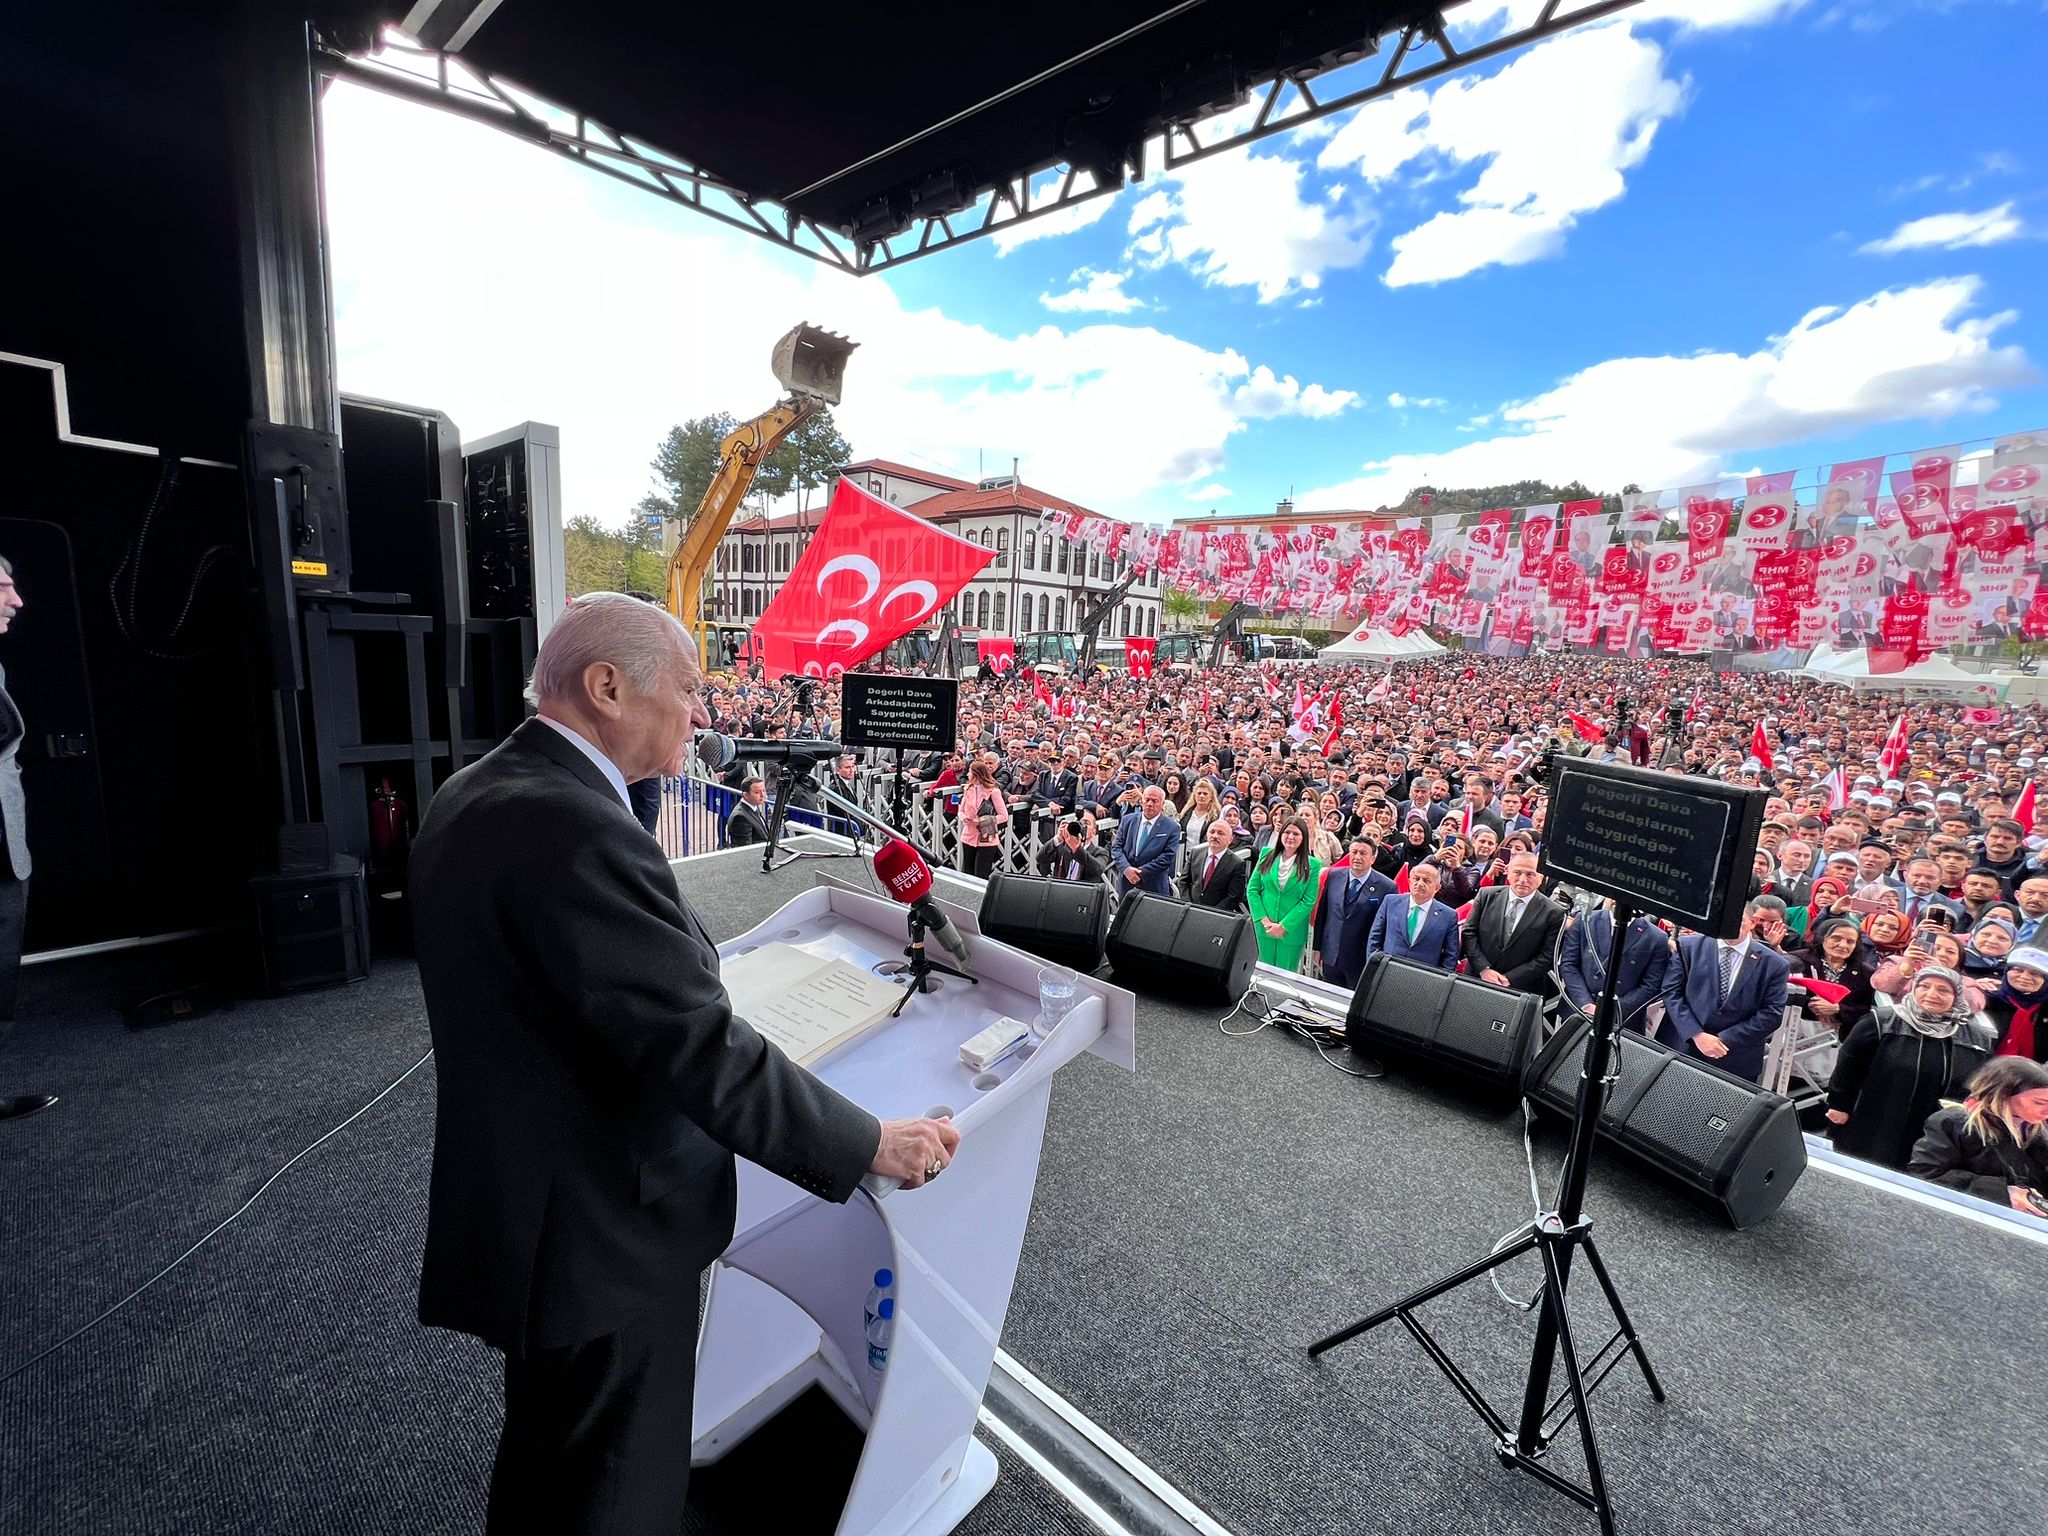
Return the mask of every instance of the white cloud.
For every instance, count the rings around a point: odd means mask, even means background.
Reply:
[[[1358,265],[1370,249],[1369,220],[1302,193],[1305,164],[1280,156],[1245,151],[1229,151],[1174,173],[1133,207],[1128,224],[1131,257],[1153,268],[1177,261],[1210,285],[1255,287],[1261,302],[1270,303],[1300,291],[1318,289],[1325,271]]]
[[[1023,245],[1071,233],[1094,224],[1106,216],[1118,200],[1118,194],[1109,193],[1016,223],[999,226],[988,235],[1000,257]]]
[[[1387,400],[1388,405],[1396,409],[1414,408],[1419,409],[1442,407],[1447,402],[1441,397],[1411,397],[1397,391],[1389,393]]]
[[[1802,8],[1809,0],[1649,0],[1630,14],[1641,21],[1671,20],[1686,28],[1701,31],[1763,23]],[[1454,37],[1462,44],[1490,39],[1537,20],[1548,0],[1494,0],[1493,4],[1461,10],[1450,19]],[[1560,8],[1567,17],[1580,6],[1568,4]]]
[[[1972,315],[1982,280],[1959,277],[1878,293],[1846,309],[1818,308],[1756,352],[1617,358],[1584,369],[1541,396],[1504,406],[1499,414],[1510,431],[1434,453],[1408,453],[1363,465],[1360,477],[1303,494],[1304,508],[1369,508],[1396,501],[1416,484],[1475,486],[1539,477],[1559,483],[1577,477],[1596,487],[1686,485],[1718,478],[1732,456],[1906,419],[1934,421],[1991,408],[1990,391],[2032,382],[2036,373],[2020,347],[1996,345],[1995,335],[2017,318],[2012,312]]]
[[[471,438],[530,418],[562,428],[566,512],[617,522],[648,488],[647,462],[670,424],[718,409],[748,415],[774,402],[768,351],[786,327],[803,318],[858,340],[837,420],[858,451],[972,472],[982,449],[997,463],[1019,453],[1032,483],[1110,513],[1184,512],[1178,491],[1221,476],[1232,436],[1271,416],[1328,417],[1351,402],[1350,394],[1275,375],[1233,349],[1211,349],[1152,327],[1102,322],[1005,334],[899,298],[886,274],[857,280],[719,227],[482,127],[344,84],[327,96],[328,185],[343,387],[444,408]],[[494,202],[489,252],[480,254],[471,229],[446,217],[446,189],[429,168],[459,161],[481,185],[518,185],[521,195]],[[423,271],[457,274],[424,298]]]
[[[1262,419],[1296,414],[1311,419],[1324,419],[1338,414],[1358,401],[1358,396],[1350,390],[1328,390],[1317,384],[1301,386],[1292,374],[1277,379],[1271,370],[1263,364],[1254,369],[1249,379],[1232,392],[1232,401],[1239,412],[1248,419]]]
[[[1682,109],[1687,86],[1665,74],[1662,48],[1624,24],[1573,31],[1534,47],[1491,77],[1455,77],[1431,93],[1416,88],[1370,104],[1324,146],[1318,161],[1325,170],[1353,170],[1371,184],[1385,183],[1415,162],[1459,168],[1485,163],[1474,184],[1458,195],[1462,208],[1444,211],[1391,240],[1395,257],[1384,279],[1391,286],[1447,281],[1493,265],[1517,265],[1557,254],[1579,216],[1615,201],[1625,192],[1624,174],[1647,156],[1658,125]]]
[[[1128,273],[1081,268],[1070,277],[1069,282],[1079,284],[1065,292],[1040,294],[1040,301],[1047,309],[1062,313],[1099,313],[1122,314],[1145,307],[1141,299],[1123,290]]]
[[[1867,242],[1859,248],[1865,254],[1894,254],[1905,251],[1937,249],[1954,250],[1991,245],[2019,237],[2024,231],[2012,200],[1979,212],[1954,212],[1931,215],[1902,223],[1887,237]]]

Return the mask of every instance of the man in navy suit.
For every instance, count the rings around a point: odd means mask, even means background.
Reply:
[[[1133,888],[1164,896],[1170,895],[1173,875],[1177,867],[1183,832],[1177,818],[1166,814],[1164,790],[1152,784],[1142,792],[1140,808],[1122,817],[1112,847],[1119,894]]]
[[[1349,868],[1330,870],[1312,921],[1312,961],[1320,966],[1323,979],[1342,988],[1355,988],[1364,970],[1373,925],[1383,900],[1396,893],[1393,882],[1374,868],[1375,845],[1369,838],[1359,838],[1350,843]]]
[[[1440,873],[1433,864],[1419,863],[1410,868],[1408,893],[1392,893],[1381,901],[1369,934],[1366,954],[1384,953],[1447,972],[1455,970],[1459,957],[1459,923],[1454,911],[1434,899],[1440,884]]]
[[[1700,934],[1681,938],[1677,961],[1668,967],[1663,987],[1665,1017],[1657,1035],[1661,1041],[1753,1082],[1759,1082],[1769,1037],[1782,1024],[1787,996],[1788,961],[1751,935],[1759,904],[1754,899],[1745,906],[1738,937],[1724,941]]]
[[[1617,995],[1619,1025],[1647,1032],[1645,1009],[1660,995],[1671,956],[1668,938],[1650,917],[1640,915],[1628,926]],[[1603,902],[1585,917],[1572,920],[1563,938],[1559,970],[1566,995],[1573,1007],[1590,1018],[1605,983],[1607,961],[1613,934],[1612,904]]]

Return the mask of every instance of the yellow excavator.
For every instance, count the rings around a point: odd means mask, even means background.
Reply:
[[[821,406],[840,404],[845,366],[858,343],[808,324],[798,324],[778,340],[771,356],[772,373],[786,395],[776,405],[735,429],[720,445],[718,468],[669,561],[667,571],[667,604],[690,632],[708,668],[722,664],[707,646],[702,598],[705,579],[712,566],[718,544],[768,456],[800,424]]]

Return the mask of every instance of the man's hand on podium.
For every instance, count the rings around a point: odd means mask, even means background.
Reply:
[[[900,1181],[904,1188],[920,1188],[949,1164],[960,1140],[960,1133],[949,1120],[918,1118],[883,1122],[880,1147],[869,1168],[872,1173]]]

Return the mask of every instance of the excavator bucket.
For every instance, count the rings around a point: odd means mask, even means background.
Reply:
[[[847,361],[858,343],[808,324],[798,324],[778,340],[772,354],[772,368],[776,379],[785,392],[835,405],[841,403],[843,378]]]

